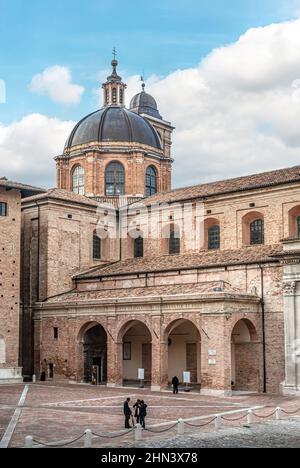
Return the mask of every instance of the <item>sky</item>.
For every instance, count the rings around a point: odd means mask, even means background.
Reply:
[[[55,168],[53,157],[62,152],[65,140],[77,121],[100,106],[99,89],[110,69],[111,52],[114,45],[118,50],[119,71],[128,84],[127,101],[140,89],[139,78],[141,74],[146,78],[148,91],[153,94],[165,119],[172,122],[176,128],[173,147],[174,167],[174,187],[183,186],[300,163],[300,18],[300,1],[264,0],[185,0],[119,1],[88,0],[84,2],[50,0],[0,0],[0,175],[41,186],[55,186]]]

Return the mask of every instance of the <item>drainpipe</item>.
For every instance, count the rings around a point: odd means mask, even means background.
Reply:
[[[262,265],[259,265],[259,266],[261,273],[261,296],[262,318],[262,329],[263,351],[263,392],[266,393],[267,391],[267,375],[266,354],[266,335],[265,316],[265,312],[264,291],[264,273]]]

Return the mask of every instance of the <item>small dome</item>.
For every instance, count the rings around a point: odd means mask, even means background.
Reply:
[[[78,123],[73,130],[66,144],[66,149],[74,146],[96,142],[125,142],[138,143],[150,146],[155,148],[161,150],[161,145],[159,137],[156,131],[148,121],[136,113],[119,106],[110,106],[101,109],[87,116]]]
[[[159,113],[157,104],[154,98],[150,95],[144,91],[143,91],[133,97],[130,104],[130,110],[134,112],[139,114],[143,114],[143,113],[156,118],[158,119],[162,119],[162,117]]]

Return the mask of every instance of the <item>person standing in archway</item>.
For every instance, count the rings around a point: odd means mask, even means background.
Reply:
[[[130,423],[129,423],[132,413],[132,412],[129,405],[130,401],[130,397],[129,399],[128,397],[124,403],[124,408],[125,424],[125,428],[127,429],[131,428]]]
[[[174,376],[172,380],[173,392],[173,394],[178,394],[179,380],[177,376]]]

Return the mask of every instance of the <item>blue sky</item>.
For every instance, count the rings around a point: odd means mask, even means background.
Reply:
[[[296,3],[276,0],[183,0],[153,0],[149,2],[133,0],[127,1],[115,0],[111,2],[100,0],[88,0],[84,2],[49,0],[0,0],[0,79],[5,80],[7,88],[7,104],[0,104],[0,123],[8,124],[28,114],[36,112],[66,120],[76,120],[95,108],[95,98],[91,91],[98,86],[100,71],[106,69],[111,59],[111,48],[116,45],[121,68],[126,75],[140,74],[165,76],[176,69],[193,67],[214,48],[233,42],[250,27],[264,26],[293,16]],[[73,83],[84,86],[85,92],[79,105],[65,105],[52,101],[48,97],[29,92],[29,85],[33,76],[54,65],[68,66],[72,73]]]

